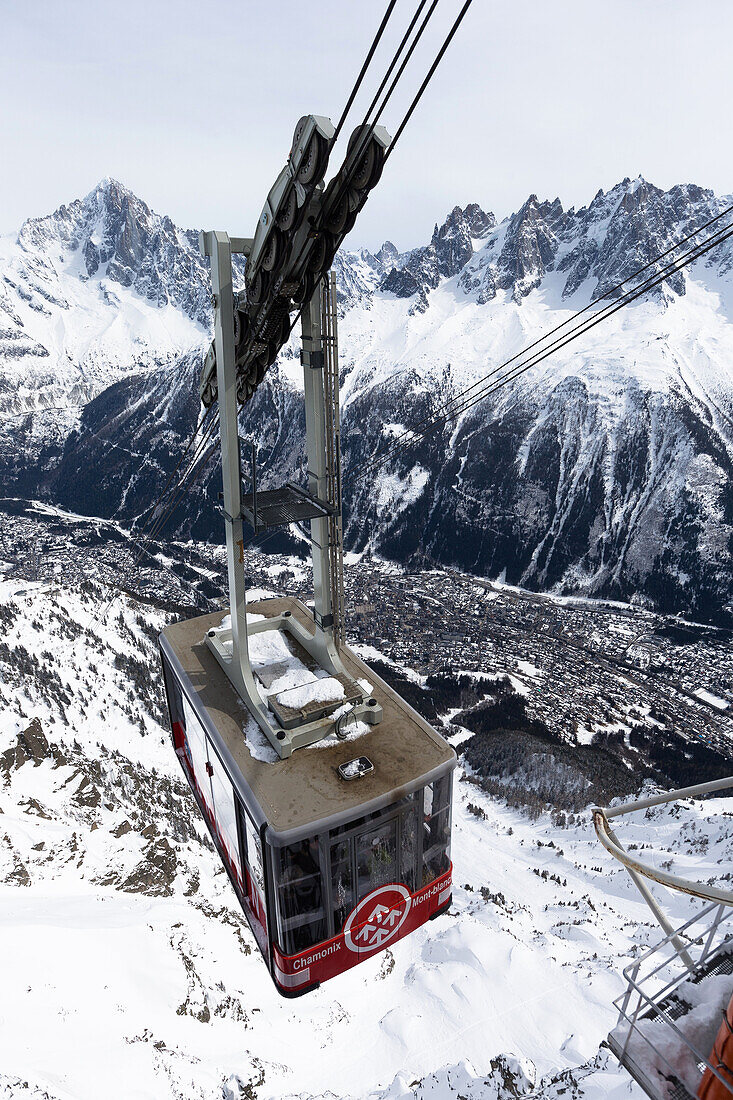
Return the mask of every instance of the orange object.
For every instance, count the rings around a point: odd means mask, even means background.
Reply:
[[[701,1100],[732,1100],[733,1096],[733,997],[732,997],[716,1037],[710,1057],[710,1063],[730,1084],[724,1084],[710,1069],[706,1068],[697,1091],[697,1097]]]

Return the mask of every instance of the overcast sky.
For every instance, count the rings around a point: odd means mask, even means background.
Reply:
[[[219,228],[243,235],[251,233],[266,193],[285,160],[297,117],[310,112],[338,117],[386,5],[386,0],[127,0],[0,0],[0,151],[0,233],[15,230],[25,217],[43,214],[87,192],[104,176],[114,176],[183,227]],[[502,218],[533,193],[580,206],[625,176],[641,175],[663,187],[691,180],[726,194],[733,191],[733,143],[731,139],[733,4],[727,0],[475,0],[348,243],[375,247],[388,237],[402,249],[428,240],[433,224],[455,205],[476,201]],[[393,130],[462,0],[440,0],[425,42],[405,72],[405,90],[389,106],[383,120]],[[375,77],[413,12],[417,0],[398,0],[385,46],[376,56]],[[365,108],[374,78],[355,106]]]

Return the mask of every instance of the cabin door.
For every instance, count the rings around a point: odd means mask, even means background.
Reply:
[[[357,884],[358,899],[362,898],[381,886],[399,881],[398,856],[398,820],[394,816],[392,819],[378,824],[374,827],[361,831],[356,838]]]

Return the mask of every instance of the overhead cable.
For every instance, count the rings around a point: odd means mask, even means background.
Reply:
[[[373,40],[364,62],[336,127],[333,142],[337,140],[346,118],[360,87],[392,13],[396,4],[396,0],[391,0]]]
[[[375,470],[408,449],[436,427],[463,414],[475,405],[544,360],[549,356],[638,298],[733,236],[733,221],[701,242],[640,285],[631,289],[620,298],[555,340],[548,346],[536,352],[527,362],[515,362],[557,330],[553,330],[497,368],[481,381],[486,381],[495,373],[514,361],[515,366],[469,398],[460,398],[445,407],[446,411],[423,422],[424,427],[413,429],[401,436],[386,452],[363,465],[357,476],[362,476]],[[576,321],[584,310],[570,319]]]
[[[188,467],[179,478],[171,491],[172,503],[170,499],[168,505],[156,516],[154,511],[144,532],[137,536],[132,536],[133,542],[137,544],[138,550],[131,567],[134,571],[146,553],[150,554],[149,548],[171,514],[179,500],[184,486],[200,456],[201,450],[214,429],[219,418],[215,415],[211,420],[202,438],[197,445]],[[86,627],[87,631],[95,621],[101,621],[120,592],[113,592],[106,602],[102,598],[88,621]],[[188,450],[204,419],[202,417],[179,462],[174,473],[179,469]],[[163,496],[162,492],[153,507],[157,508]],[[195,481],[200,475],[202,466],[196,473]],[[172,479],[172,474],[168,479],[167,486]]]
[[[170,484],[183,463],[184,460],[204,422],[210,410],[206,408],[195,426],[182,453],[178,462],[168,477],[162,490],[155,502],[145,511],[141,513],[140,517],[136,517],[136,522],[146,515],[152,515],[161,502],[167,491]]]
[[[432,0],[431,6],[405,56],[397,74],[378,107],[373,120],[369,121],[375,106],[410,37],[427,0],[420,0],[406,31],[364,116],[359,128],[363,131],[357,140],[356,151],[352,150],[348,152],[335,178],[342,173],[350,160],[354,167],[358,165],[361,157],[368,147],[383,111],[389,102],[411,56],[430,20],[439,0]],[[348,175],[343,177],[330,204],[332,208],[336,208],[348,189],[349,183]],[[299,307],[294,318],[289,324],[288,339],[298,322],[306,305],[305,301]],[[311,232],[316,233],[322,228],[323,218],[323,209],[321,206]],[[303,256],[310,236],[302,244],[293,266],[297,267]]]
[[[733,205],[730,205],[714,217],[710,219],[686,235],[621,281],[599,295],[594,296],[585,307],[563,321],[493,369],[484,376],[453,397],[448,404],[452,405],[458,400],[475,390],[493,376],[535,347],[577,320],[592,309],[599,302],[612,298],[630,282],[636,279],[650,268],[655,266],[663,259],[709,227],[729,215],[733,214]],[[418,430],[435,416],[435,412],[416,425],[397,436],[394,443]]]
[[[441,47],[417,94],[414,98],[395,135],[386,153],[385,163],[393,152],[401,135],[420,101],[448,47],[459,27],[473,0],[465,0],[464,4]]]

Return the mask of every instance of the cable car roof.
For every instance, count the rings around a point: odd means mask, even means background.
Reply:
[[[250,719],[233,687],[204,641],[207,631],[218,626],[226,613],[222,611],[170,625],[161,634],[161,647],[183,689],[220,749],[231,771],[229,757],[242,777],[231,775],[251,810],[261,809],[260,822],[266,820],[280,838],[290,840],[381,809],[454,767],[456,756],[452,747],[348,648],[341,649],[345,667],[355,679],[367,679],[385,714],[381,722],[355,739],[297,749],[289,758],[270,763],[252,756],[243,731]],[[313,618],[299,601],[286,596],[250,604],[247,611],[270,617],[289,610],[308,630],[314,630]],[[338,767],[360,756],[368,756],[375,769],[357,780],[347,781],[339,774]]]

